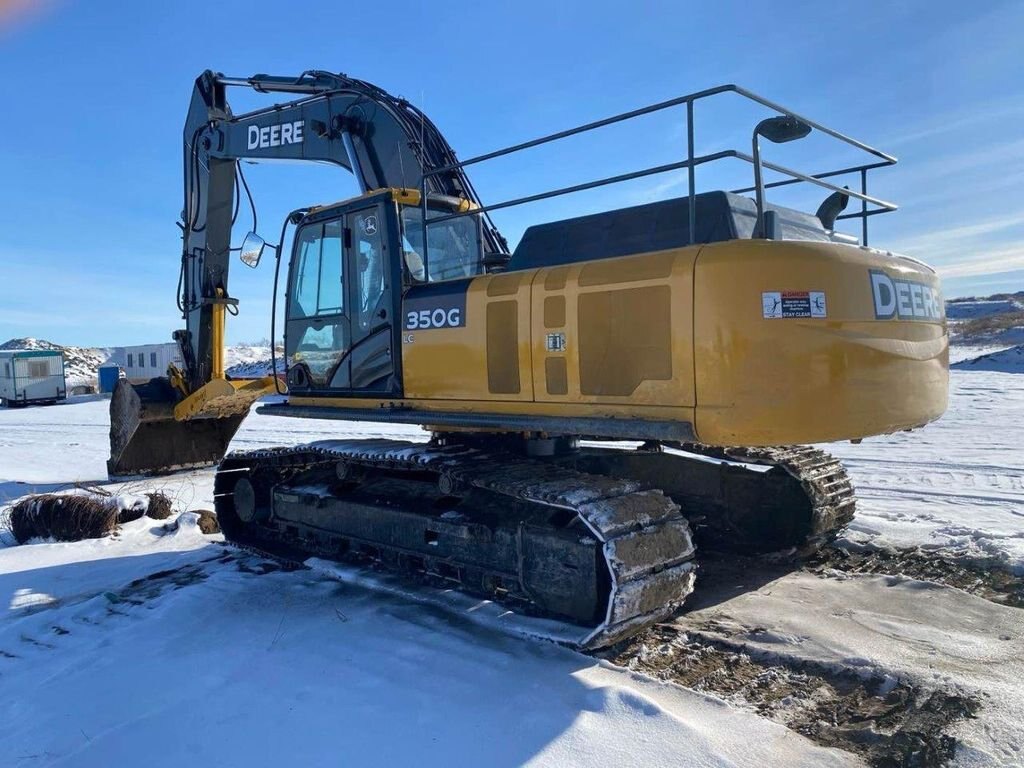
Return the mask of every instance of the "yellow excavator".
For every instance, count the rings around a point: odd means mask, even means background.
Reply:
[[[208,71],[197,78],[184,133],[183,247],[178,302],[187,326],[175,333],[185,365],[141,386],[120,382],[111,402],[111,476],[156,473],[219,463],[215,481],[216,510],[227,539],[268,551],[364,561],[499,601],[514,610],[557,618],[579,629],[574,645],[604,647],[678,610],[694,587],[696,546],[719,552],[808,554],[832,539],[854,516],[854,491],[839,461],[806,443],[851,440],[923,426],[945,412],[948,384],[948,341],[938,277],[922,262],[866,246],[868,218],[896,207],[867,193],[867,173],[896,159],[735,85],[721,86],[611,117],[460,162],[434,124],[412,105],[367,82],[328,72],[232,78]],[[280,263],[286,259],[283,375],[239,383],[224,375],[224,325],[239,304],[227,287],[232,251],[255,267],[268,245],[255,231],[256,210],[239,162],[273,159],[333,163],[351,172],[363,193],[342,202],[296,209],[285,220],[277,246],[271,338],[275,337]],[[465,168],[665,109],[686,112],[687,157],[675,162],[489,205],[480,202]],[[669,171],[686,172],[690,191],[685,197],[531,226],[511,252],[488,215],[494,210]],[[285,396],[258,406],[262,415],[423,426],[430,440],[349,439],[339,423],[339,439],[224,455],[253,402],[273,391]],[[751,149],[694,155],[694,106],[712,97],[746,98],[774,113],[753,127]],[[764,160],[759,144],[796,141],[814,130],[871,157],[860,165],[810,175]],[[753,187],[696,193],[696,169],[727,158],[753,164]],[[818,185],[830,192],[814,215],[765,202],[767,190],[795,183]],[[229,87],[292,95],[293,101],[234,116],[225,97]],[[230,243],[244,190],[255,224],[238,249]],[[860,218],[861,239],[836,231],[838,220]],[[845,175],[861,179],[859,192],[831,182]],[[843,214],[851,197],[860,209]]]

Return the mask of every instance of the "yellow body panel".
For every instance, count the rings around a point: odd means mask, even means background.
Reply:
[[[838,244],[745,240],[704,246],[696,264],[694,317],[697,397],[696,431],[700,440],[714,444],[770,444],[851,439],[918,426],[939,417],[946,409],[948,393],[948,340],[944,316],[909,319],[877,319],[869,270],[938,289],[938,280],[929,267],[870,249]],[[764,291],[823,291],[827,300],[827,317],[766,319],[758,299]]]
[[[404,399],[291,397],[292,404],[353,408],[402,407],[430,411],[674,421],[691,425],[698,441],[719,445],[768,445],[852,439],[924,425],[944,413],[948,391],[948,340],[935,273],[916,261],[860,247],[833,243],[737,240],[639,255],[477,277],[466,291],[465,326],[402,331]],[[892,319],[881,318],[872,273],[899,289],[900,310]],[[772,316],[771,297],[786,295],[787,316]],[[816,313],[803,316],[811,296]]]
[[[694,403],[692,324],[692,274],[699,247],[542,269],[533,280],[531,335],[535,399],[546,402],[692,407]],[[564,392],[548,388],[549,361],[563,358],[567,381]],[[565,351],[548,350],[548,334],[564,334]]]
[[[533,401],[530,343],[530,300],[531,282],[536,270],[513,273],[483,276],[472,281],[466,295],[466,323],[464,327],[406,331],[402,335],[403,384],[406,397],[413,400],[474,400]],[[514,372],[512,385],[492,391],[488,373],[488,314],[507,307],[514,309],[512,322],[502,325],[506,337],[515,337],[515,357],[507,367],[508,372]],[[495,354],[498,339],[491,343],[491,355]]]

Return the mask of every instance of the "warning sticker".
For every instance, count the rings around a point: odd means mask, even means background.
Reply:
[[[762,303],[763,317],[767,319],[784,318],[827,318],[826,298],[824,291],[775,291],[762,293]]]

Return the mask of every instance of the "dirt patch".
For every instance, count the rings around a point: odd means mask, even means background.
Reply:
[[[192,510],[199,515],[198,526],[202,533],[208,535],[220,533],[221,531],[216,514],[209,510]]]
[[[220,529],[216,514],[208,510],[189,510],[198,516],[197,525],[201,532],[207,535],[219,533]],[[180,517],[177,517],[152,530],[156,534],[162,536],[178,531],[180,527]]]
[[[161,492],[153,492],[145,494],[149,500],[149,504],[146,512],[146,516],[155,520],[163,520],[169,518],[172,513],[172,502],[170,498]]]
[[[959,560],[949,556],[914,548],[891,550],[873,550],[853,552],[837,547],[828,547],[806,562],[807,570],[827,576],[836,571],[841,573],[903,576],[953,587],[998,603],[1024,609],[1024,576],[1015,574],[1000,564],[966,559]]]
[[[119,525],[139,519],[144,515],[157,519],[165,519],[171,515],[172,500],[161,492],[145,493],[147,500],[125,505],[117,497],[103,491],[91,491],[75,494],[40,494],[26,497],[13,506],[8,513],[8,524],[15,539],[21,544],[35,537],[51,538],[61,541],[78,541],[89,538],[99,538],[115,532]]]
[[[248,412],[253,403],[266,393],[263,389],[247,390],[242,389],[230,394],[217,396],[204,403],[200,412],[204,418],[213,418],[224,419],[233,418]]]
[[[119,509],[117,520],[117,524],[123,524],[137,520],[146,515],[146,504],[139,499],[127,506]]]
[[[161,492],[151,492],[143,494],[145,501],[137,497],[129,506],[121,508],[118,517],[118,523],[123,524],[137,520],[144,516],[158,520],[166,519],[172,512],[172,502],[170,498]],[[118,503],[116,498],[112,497],[112,503]]]
[[[841,670],[810,662],[751,654],[741,646],[735,647],[692,632],[686,633],[669,625],[660,625],[598,655],[620,666],[719,697],[742,708],[746,708],[802,734],[821,745],[842,749],[860,756],[873,766],[891,767],[943,766],[953,755],[957,741],[946,732],[954,721],[973,716],[979,704],[968,696],[940,691],[927,691],[881,674],[866,674],[861,670]]]
[[[61,541],[77,541],[88,538],[98,538],[112,533],[117,527],[119,514],[117,506],[108,498],[87,495],[67,494],[44,494],[27,497],[18,502],[10,509],[10,525],[12,534],[20,544],[37,537],[52,538]]]

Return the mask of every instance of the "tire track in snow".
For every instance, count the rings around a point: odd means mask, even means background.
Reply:
[[[673,625],[659,625],[601,655],[616,665],[704,693],[716,695],[734,706],[750,709],[807,737],[821,745],[850,751],[873,765],[941,765],[953,757],[958,741],[947,732],[951,724],[975,714],[979,707],[977,700],[957,692],[924,689],[871,667],[820,664],[781,653],[754,653],[742,643],[733,643],[692,630],[683,632]]]

